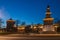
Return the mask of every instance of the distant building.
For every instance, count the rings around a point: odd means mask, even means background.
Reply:
[[[18,33],[25,33],[25,25],[22,25],[18,26],[17,30],[18,28]]]
[[[7,32],[16,32],[18,30],[16,29],[18,28],[14,27],[15,21],[11,19],[9,19],[8,21],[7,19],[7,24],[6,28]]]
[[[33,30],[31,30],[31,25],[27,25],[25,28],[25,33],[29,33]]]
[[[33,24],[32,26],[31,24],[32,33],[41,33],[42,29],[43,29],[43,25],[41,24],[37,25],[39,24]]]

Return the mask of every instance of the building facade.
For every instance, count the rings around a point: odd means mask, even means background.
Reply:
[[[43,32],[48,32],[46,33],[51,32],[55,32],[55,27],[53,25],[54,18],[51,17],[50,6],[48,4],[46,12],[46,16],[43,21],[44,21],[43,30]]]
[[[18,30],[16,29],[18,28],[14,27],[15,21],[11,19],[10,19],[8,20],[7,21],[6,31],[9,32],[16,32]]]

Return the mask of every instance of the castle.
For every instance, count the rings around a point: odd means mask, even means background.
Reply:
[[[13,25],[15,25],[15,21],[11,19],[7,20],[7,23],[6,21],[7,25],[5,29],[2,30],[5,30],[7,32],[17,32],[24,33],[25,31],[28,32],[30,31],[31,32],[45,33],[56,33],[56,29],[57,25],[53,24],[54,18],[51,17],[50,6],[48,5],[47,7],[46,14],[45,18],[43,20],[44,24],[39,25],[41,24],[37,25],[38,24],[34,25],[26,25],[28,26],[24,25],[16,27]]]

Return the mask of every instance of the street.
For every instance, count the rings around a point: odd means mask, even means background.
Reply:
[[[9,34],[11,35],[0,36],[0,40],[60,40],[60,34],[54,35],[56,34],[40,34],[42,35],[38,34],[34,34],[32,37],[32,33],[30,37],[30,35],[27,36],[26,34]],[[33,36],[35,35],[37,35],[37,36]],[[23,35],[24,35],[24,36],[23,37]],[[38,35],[39,35],[40,36],[38,36]],[[59,35],[59,36],[58,37],[58,35]]]
[[[0,40],[60,40],[60,37],[6,37],[0,36]]]

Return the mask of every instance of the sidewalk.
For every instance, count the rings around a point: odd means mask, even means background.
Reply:
[[[10,37],[60,37],[60,34],[11,34],[7,35],[3,35],[5,36]]]

